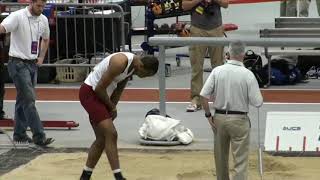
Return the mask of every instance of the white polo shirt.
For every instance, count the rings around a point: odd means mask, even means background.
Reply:
[[[253,106],[258,107],[263,104],[263,99],[259,87],[258,83],[254,75],[251,71],[244,67],[243,63],[239,61],[234,60],[230,60],[225,64],[214,68],[205,83],[200,93],[200,95],[209,99],[212,95],[214,98],[214,103],[213,105],[215,109],[224,110],[236,111],[247,112],[249,111],[249,103]]]
[[[12,13],[2,21],[1,25],[2,24],[8,33],[11,32],[9,56],[11,56],[23,59],[37,59],[39,52],[39,41],[41,36],[44,39],[49,39],[49,35],[50,33],[48,21],[47,17],[42,14],[39,16],[32,16],[27,6],[26,8],[16,11]],[[31,45],[32,41],[37,41],[37,50],[36,54],[31,54]]]

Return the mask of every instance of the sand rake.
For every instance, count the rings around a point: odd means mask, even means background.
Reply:
[[[259,106],[257,109],[258,116],[257,114],[258,118],[258,157],[259,169],[260,179],[263,180],[263,160],[262,156],[263,148],[262,150],[263,146],[261,144],[260,139],[261,135],[260,137],[260,116],[259,112],[260,108]]]

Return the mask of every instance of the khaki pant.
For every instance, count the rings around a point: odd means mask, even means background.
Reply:
[[[285,1],[282,1],[280,5],[280,16],[295,17],[296,17],[298,13],[299,18],[300,17],[308,17],[309,15],[309,6],[311,1],[309,0],[289,0]],[[316,3],[319,16],[320,16],[320,0],[316,0]]]
[[[318,13],[318,16],[320,16],[320,0],[316,0],[317,9]]]
[[[309,16],[309,12],[310,0],[300,0],[300,16],[304,17],[308,17]],[[319,17],[320,15],[320,0],[314,0],[316,1],[317,10]],[[306,3],[303,3],[304,2]]]
[[[193,45],[195,46],[190,46],[190,59],[192,72],[191,79],[191,98],[193,103],[199,105],[201,104],[200,99],[200,92],[203,86],[203,71],[204,57],[205,57],[207,53],[207,51],[210,56],[211,64],[212,68],[223,64],[223,47],[210,46],[198,45]],[[221,26],[217,28],[210,30],[205,30],[192,26],[190,30],[191,36],[194,37],[222,37],[223,35],[223,27]]]
[[[229,156],[229,150],[230,144],[234,162],[234,169],[235,173],[232,179],[235,180],[247,180],[248,162],[249,149],[250,135],[250,121],[248,115],[226,115],[216,114],[213,116],[216,126],[216,130],[214,133],[214,153],[216,169],[217,180],[229,180],[229,162],[228,164]]]

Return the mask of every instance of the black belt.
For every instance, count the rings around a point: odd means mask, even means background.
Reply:
[[[10,56],[10,59],[14,61],[21,61],[25,63],[36,63],[37,61],[37,59],[23,59],[15,57]]]
[[[216,109],[215,112],[215,113],[222,114],[236,114],[243,115],[247,114],[247,112],[235,111],[220,110]]]

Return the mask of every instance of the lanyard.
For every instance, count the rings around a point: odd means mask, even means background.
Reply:
[[[33,42],[33,38],[32,29],[31,27],[30,18],[28,17],[29,26],[31,38],[31,42]],[[37,30],[36,36],[37,36],[37,33],[38,34],[40,30],[39,29],[39,20],[38,22],[38,32]],[[35,37],[37,38],[36,41],[37,39],[38,41],[38,37]]]

